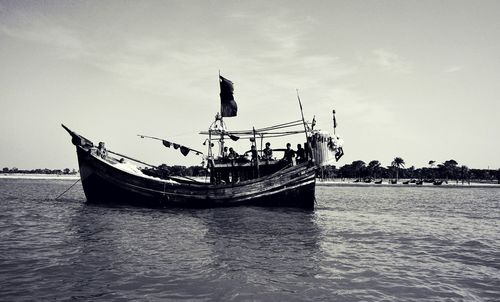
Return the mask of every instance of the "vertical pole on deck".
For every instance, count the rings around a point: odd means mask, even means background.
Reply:
[[[261,146],[260,151],[260,155],[262,158],[263,154],[263,134],[260,134],[260,148]]]
[[[257,177],[260,177],[259,164],[258,155],[257,150],[255,150],[256,152],[255,164],[257,172]],[[256,149],[257,144],[256,139],[256,134],[255,127],[253,127],[253,138],[254,140],[253,144],[255,147]]]
[[[336,131],[336,126],[337,126],[335,114],[337,112],[334,110],[332,111],[333,117],[333,124],[334,134],[336,137],[335,129]]]
[[[225,129],[223,120],[222,111],[222,100],[220,103],[220,116],[218,115],[216,118],[216,119],[220,117],[221,134],[220,142],[219,147],[220,145],[219,156],[222,157],[224,148],[224,133]],[[218,72],[219,78],[218,76],[219,85],[220,87],[221,81],[220,68]]]

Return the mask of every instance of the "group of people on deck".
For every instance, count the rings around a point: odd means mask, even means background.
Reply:
[[[305,162],[308,158],[308,155],[306,151],[302,146],[301,144],[297,144],[297,150],[295,150],[291,149],[291,144],[287,143],[283,158],[282,160],[286,161],[290,163],[294,163],[293,162],[294,157],[296,162],[298,164]]]
[[[283,158],[281,160],[291,164],[293,164],[295,158],[295,162],[298,164],[305,162],[309,157],[306,151],[301,144],[297,144],[297,150],[293,150],[290,143],[287,143],[284,152]],[[245,154],[250,153],[252,162],[258,159],[266,161],[274,160],[273,155],[273,148],[272,150],[271,145],[268,141],[262,151],[262,156],[260,157],[257,150],[255,145],[252,145],[250,150],[245,152]],[[222,155],[223,158],[231,161],[239,158],[239,154],[231,147],[224,147]],[[280,150],[283,151],[283,149]]]

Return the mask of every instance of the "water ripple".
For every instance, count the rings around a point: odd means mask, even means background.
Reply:
[[[155,210],[125,207],[86,206],[81,188],[77,185],[60,201],[53,200],[73,182],[60,180],[13,180],[1,179],[0,184],[0,300],[18,301],[29,300],[183,300],[217,301],[221,300],[324,301],[498,301],[500,297],[500,189],[468,188],[445,189],[433,188],[351,187],[317,187],[318,208],[313,212],[289,209],[233,208],[198,210]]]

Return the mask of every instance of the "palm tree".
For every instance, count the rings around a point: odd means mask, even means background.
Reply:
[[[434,174],[433,169],[435,165],[436,161],[432,160],[431,160],[427,163],[429,164],[430,172],[430,176],[433,180],[434,178]]]
[[[396,182],[398,181],[399,177],[399,168],[404,167],[405,163],[403,159],[400,157],[396,157],[391,164],[396,170]]]
[[[381,164],[380,163],[378,160],[373,160],[369,162],[368,167],[371,173],[371,177],[376,177],[376,173],[378,170]]]

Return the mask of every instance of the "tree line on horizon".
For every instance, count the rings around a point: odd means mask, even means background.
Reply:
[[[433,179],[464,181],[478,180],[485,181],[500,181],[500,170],[480,169],[470,168],[464,165],[459,165],[457,161],[451,159],[441,163],[431,160],[428,167],[416,168],[415,166],[405,167],[405,161],[400,157],[396,157],[389,166],[384,166],[377,160],[372,160],[368,164],[361,160],[356,160],[351,163],[338,167],[334,165],[327,165],[318,170],[317,177],[324,179],[344,178],[359,179],[394,179],[398,180],[399,178],[410,179],[435,180]],[[205,168],[201,166],[187,166],[175,165],[171,166],[163,164],[156,168],[161,170],[163,175],[168,176],[207,177],[207,172]],[[36,174],[52,174],[69,175],[78,173],[75,169],[43,169],[21,170],[14,167],[10,169],[6,167],[2,169],[2,173],[6,174],[13,173]]]
[[[490,181],[500,181],[500,170],[482,169],[469,168],[465,165],[459,165],[457,161],[453,159],[447,160],[442,163],[437,163],[433,160],[430,160],[427,167],[416,168],[415,166],[405,167],[405,161],[400,157],[395,157],[389,166],[384,166],[377,160],[372,160],[367,164],[361,160],[356,160],[351,163],[338,168],[333,165],[323,167],[318,173],[318,177],[326,179],[337,178],[368,179],[392,179],[399,180],[399,178],[425,180],[444,180],[469,181],[473,180]]]
[[[17,174],[15,173],[24,174],[50,174],[65,175],[69,175],[78,173],[79,172],[74,169],[70,170],[72,169],[67,168],[63,169],[50,169],[46,168],[40,169],[18,169],[17,167],[7,168],[9,167],[5,167],[2,169],[2,173],[7,174]]]

